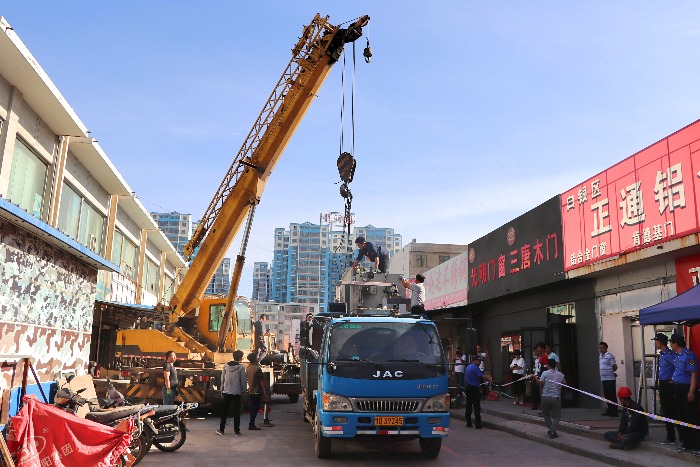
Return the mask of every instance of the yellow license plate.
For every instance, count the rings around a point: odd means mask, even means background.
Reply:
[[[388,416],[374,416],[374,422],[375,426],[399,426],[403,425],[404,421],[404,417]]]

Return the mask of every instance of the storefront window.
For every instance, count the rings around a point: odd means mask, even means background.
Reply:
[[[15,144],[7,196],[8,200],[20,207],[37,218],[41,218],[44,205],[44,192],[47,173],[47,164],[22,141],[18,138]]]

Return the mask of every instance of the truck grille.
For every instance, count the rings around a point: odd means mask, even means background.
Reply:
[[[391,399],[356,399],[353,401],[355,408],[355,410],[359,412],[378,412],[401,413],[405,413],[416,412],[420,406],[421,400]]]

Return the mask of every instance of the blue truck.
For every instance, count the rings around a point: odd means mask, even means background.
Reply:
[[[397,440],[418,439],[422,453],[432,459],[439,455],[442,439],[448,435],[450,423],[448,385],[448,367],[437,328],[433,322],[424,317],[401,312],[398,307],[381,307],[319,313],[302,331],[300,336],[302,364],[301,368],[303,419],[312,424],[316,455],[324,459],[330,456],[332,443],[346,439]],[[394,289],[380,278],[371,285],[361,287],[375,287],[373,292]]]

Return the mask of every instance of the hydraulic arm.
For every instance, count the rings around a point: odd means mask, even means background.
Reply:
[[[253,205],[257,205],[270,175],[284,150],[332,67],[341,55],[344,45],[361,37],[363,28],[369,21],[369,16],[362,16],[346,28],[330,25],[327,18],[317,14],[309,25],[304,28],[302,36],[292,50],[292,57],[259,115],[205,213],[191,240],[184,248],[185,255],[189,257],[199,245],[199,250],[183,280],[166,309],[170,314],[170,322],[174,323],[184,313],[197,307],[212,277]],[[237,289],[229,294],[235,297]]]

